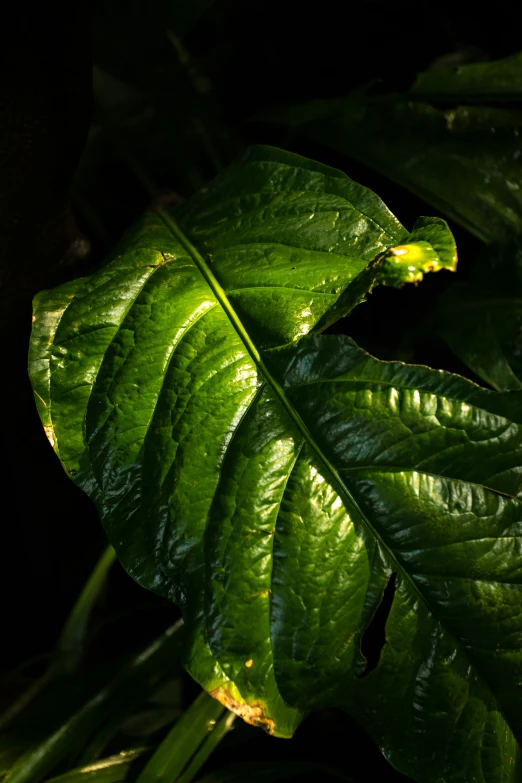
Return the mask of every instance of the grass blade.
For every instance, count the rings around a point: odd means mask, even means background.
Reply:
[[[109,721],[114,713],[120,711],[125,715],[132,706],[140,702],[161,679],[172,669],[173,663],[178,660],[180,639],[178,631],[183,626],[180,620],[139,654],[133,658],[109,684],[103,688],[77,712],[39,745],[19,758],[5,777],[4,783],[37,783],[50,772],[66,757],[81,751],[102,722]]]
[[[174,783],[182,773],[188,763],[195,755],[207,738],[209,733],[225,711],[224,707],[216,700],[209,696],[206,692],[202,692],[175,724],[152,757],[138,778],[137,783]]]
[[[92,611],[100,595],[111,567],[116,559],[116,554],[112,546],[108,546],[98,561],[73,607],[65,623],[57,643],[51,663],[51,669],[57,669],[62,673],[71,674],[76,670],[83,654],[86,632]]]
[[[176,783],[191,783],[199,771],[226,734],[230,731],[237,716],[233,713],[229,712],[221,717],[198,750],[183,773],[177,779]]]
[[[77,668],[83,655],[84,650],[86,633],[91,614],[103,588],[109,571],[116,557],[114,549],[110,545],[103,553],[88,579],[72,609],[65,623],[52,656],[47,671],[16,699],[3,714],[0,718],[0,731],[9,725],[40,693],[45,686],[56,677],[72,674]]]
[[[87,766],[79,767],[68,772],[50,779],[47,783],[89,783],[91,780],[94,783],[118,783],[126,779],[134,762],[148,752],[146,748],[131,749],[101,760]]]

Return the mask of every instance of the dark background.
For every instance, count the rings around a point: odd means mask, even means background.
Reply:
[[[278,145],[339,168],[377,192],[408,228],[420,214],[434,214],[434,210],[372,171],[312,142],[266,123],[248,121],[272,106],[342,95],[377,78],[384,90],[407,90],[417,73],[447,55],[447,62],[505,57],[520,48],[519,31],[510,1],[473,5],[451,2],[373,0],[309,4],[271,0],[254,4],[235,0],[216,0],[207,14],[182,39],[191,61],[178,79],[179,62],[171,72],[162,31],[135,21],[153,15],[156,4],[122,3],[127,12],[118,14],[119,3],[15,3],[10,6],[11,20],[1,29],[0,180],[0,249],[2,444],[3,459],[1,500],[2,550],[0,577],[2,672],[33,660],[24,670],[24,678],[36,677],[75,598],[106,541],[90,501],[68,480],[44,437],[25,372],[33,294],[89,270],[126,228],[152,201],[145,182],[148,176],[171,198],[183,198],[236,154],[243,144],[257,142]],[[430,333],[412,348],[405,337],[447,285],[447,274],[427,279],[419,289],[378,290],[350,320],[337,326],[382,358],[397,356],[455,371],[463,369],[438,339]],[[94,654],[110,656],[127,647],[135,649],[174,618],[177,610],[139,588],[117,567],[96,616],[100,632],[93,642]],[[158,109],[154,119],[125,126],[121,139],[129,154],[120,155],[119,119],[101,139],[89,127],[99,108],[92,95],[92,59],[128,83]],[[294,753],[302,753],[313,741],[343,764],[347,733],[357,741],[350,745],[350,763],[357,766],[370,744],[346,717],[333,722],[317,715],[298,732]],[[461,262],[459,274],[464,277],[479,249],[477,241],[454,225]],[[268,755],[280,753],[280,744],[260,737],[256,740]],[[102,80],[100,94],[119,92],[120,86]],[[377,753],[373,761],[375,774],[383,774],[386,764]],[[3,690],[6,700],[21,682],[15,678]],[[96,650],[96,638],[103,639],[103,650]],[[391,773],[387,780],[405,779]]]

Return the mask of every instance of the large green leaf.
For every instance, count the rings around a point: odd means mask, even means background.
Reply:
[[[522,247],[519,240],[488,251],[476,266],[469,282],[455,284],[449,288],[438,304],[438,329],[451,348],[466,365],[497,390],[522,389]]]
[[[474,106],[439,109],[424,103],[404,100],[404,96],[387,96],[371,99],[355,95],[342,99],[323,100],[282,110],[272,115],[273,119],[300,130],[308,136],[362,161],[414,193],[486,242],[504,241],[514,233],[522,233],[522,138],[522,112]]]
[[[520,692],[522,645],[519,548],[522,396],[485,391],[453,375],[374,360],[345,338],[316,333],[357,304],[376,283],[417,282],[428,269],[455,268],[455,245],[443,221],[422,219],[410,235],[375,195],[337,171],[277,150],[258,148],[174,214],[150,214],[124,240],[108,264],[95,275],[40,295],[36,300],[30,366],[38,407],[49,438],[68,473],[95,499],[109,537],[126,568],[140,583],[181,603],[186,621],[185,661],[192,674],[208,691],[242,717],[280,736],[290,735],[306,710],[325,705],[341,705],[359,718],[396,766],[419,781],[516,781],[520,775]],[[369,667],[363,653],[386,586],[395,588],[383,651]]]

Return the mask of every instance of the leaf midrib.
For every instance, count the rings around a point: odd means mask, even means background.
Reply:
[[[358,506],[335,467],[317,445],[311,435],[306,425],[287,397],[283,388],[274,377],[266,366],[260,354],[227,297],[226,293],[201,254],[185,235],[176,222],[168,213],[159,210],[157,214],[181,245],[190,255],[235,329],[249,354],[263,375],[304,440],[332,478],[334,485],[347,502],[354,515],[360,518],[374,537],[390,556],[400,572],[426,606],[428,611],[450,635],[480,677],[491,694],[511,731],[513,730],[489,682],[475,662],[469,656],[466,647],[442,621],[432,607],[413,579],[400,562],[392,549]]]

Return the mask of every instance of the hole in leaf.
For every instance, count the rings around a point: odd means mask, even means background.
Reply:
[[[391,574],[385,589],[380,603],[375,613],[363,634],[361,640],[361,653],[365,657],[367,664],[364,670],[359,676],[361,678],[365,677],[377,668],[379,663],[382,651],[386,642],[385,628],[391,609],[395,595],[397,574],[395,572]]]

